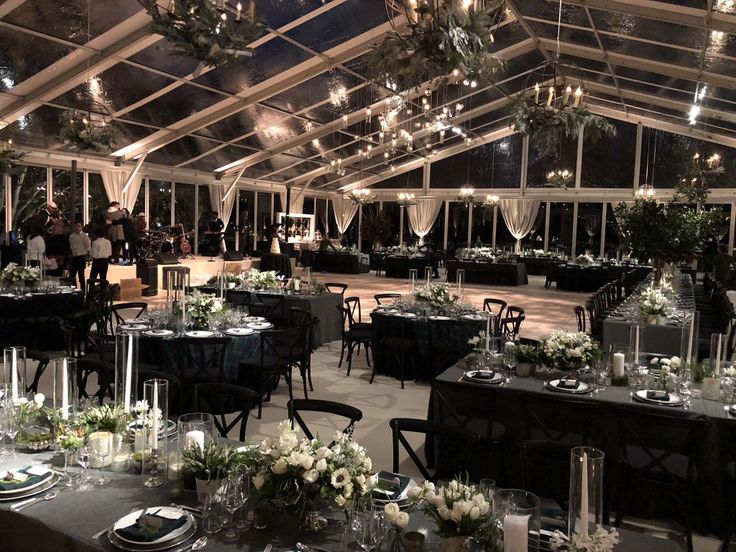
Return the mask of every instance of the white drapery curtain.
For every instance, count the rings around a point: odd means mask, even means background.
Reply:
[[[129,173],[113,171],[106,171],[102,170],[101,174],[103,185],[109,201],[116,201],[120,202],[122,208],[126,209],[132,214],[141,185],[142,180],[142,176],[136,175],[133,179],[125,194],[122,193],[126,182],[129,176]]]
[[[335,220],[338,230],[341,235],[345,233],[350,225],[359,207],[349,199],[341,197],[332,199]]]
[[[521,240],[528,235],[534,225],[541,203],[537,200],[515,199],[505,199],[500,201],[501,210],[504,220],[509,231],[516,240],[516,244],[515,248],[516,252],[521,252]]]
[[[236,190],[231,191],[223,203],[223,198],[229,186],[217,183],[208,185],[210,198],[210,202],[212,207],[212,211],[217,212],[222,220],[226,229],[230,220],[234,204],[238,194]],[[223,245],[226,250],[226,241],[223,240]]]
[[[289,210],[289,214],[303,214],[304,194],[300,194],[300,190],[292,190],[291,195],[291,205]],[[279,192],[281,203],[281,211],[286,212],[287,195],[286,191]]]
[[[407,207],[408,220],[410,228],[420,239],[420,244],[423,243],[424,238],[431,230],[436,220],[442,205],[442,200],[433,198],[416,198],[416,205]]]

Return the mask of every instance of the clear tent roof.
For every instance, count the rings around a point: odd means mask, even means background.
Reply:
[[[276,0],[258,3],[258,11],[268,24],[269,34],[257,41],[253,57],[196,75],[197,61],[173,54],[168,42],[147,32],[148,19],[137,0],[9,0],[0,5],[0,138],[13,140],[21,146],[58,150],[59,116],[68,108],[86,109],[91,97],[112,114],[120,134],[117,146],[127,160],[147,152],[146,162],[207,172],[225,168],[228,174],[245,167],[244,177],[282,183],[304,184],[331,190],[368,176],[375,180],[393,177],[384,155],[360,156],[365,143],[357,138],[380,130],[375,111],[370,119],[359,115],[392,95],[389,89],[371,82],[365,54],[382,33],[390,32],[389,18],[401,15],[386,9],[385,0]],[[560,54],[562,62],[578,66],[590,95],[587,103],[612,115],[633,115],[689,129],[688,112],[697,89],[707,84],[707,97],[696,129],[718,140],[736,140],[736,1],[730,0],[637,1],[633,0],[563,0]],[[433,110],[461,103],[465,108],[461,127],[474,138],[508,126],[506,102],[524,87],[529,73],[556,52],[558,3],[545,0],[510,0],[493,45],[507,62],[491,83],[482,82],[476,87],[443,84],[433,94]],[[420,132],[411,151],[402,146],[390,158],[392,166],[428,158],[430,151],[457,148],[463,139],[451,133],[441,142]],[[420,97],[413,96],[404,115],[411,122],[421,114]],[[343,161],[344,175],[329,170],[334,159]],[[349,125],[340,124],[345,115],[351,116]]]

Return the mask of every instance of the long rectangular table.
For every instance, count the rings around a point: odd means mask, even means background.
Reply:
[[[490,285],[513,286],[528,285],[528,279],[525,264],[520,262],[502,262],[480,261],[456,260],[449,260],[446,262],[447,272],[447,282],[456,282],[457,269],[461,269],[465,270],[465,282],[470,283]]]
[[[368,255],[341,253],[325,251],[319,251],[314,254],[314,260],[313,269],[317,272],[323,272],[353,274],[366,273],[370,271],[370,261]]]
[[[514,487],[521,484],[520,447],[527,434],[525,411],[521,400],[526,395],[543,396],[558,403],[561,411],[569,400],[591,401],[597,410],[591,430],[594,446],[603,450],[608,458],[614,459],[619,456],[619,424],[617,420],[615,407],[629,404],[645,412],[666,408],[633,402],[628,388],[612,387],[602,392],[595,398],[589,395],[568,395],[544,389],[543,382],[535,378],[513,378],[508,385],[500,386],[469,383],[461,379],[466,365],[463,360],[433,379],[429,410],[430,419],[468,428],[485,437],[503,435],[500,461],[487,451],[479,457],[473,465],[477,471],[470,478],[493,477],[501,487]],[[724,527],[731,510],[732,498],[726,478],[726,467],[732,453],[731,441],[736,437],[736,420],[725,413],[721,402],[693,398],[691,409],[668,408],[667,412],[686,418],[706,416],[707,426],[694,458],[697,477],[695,493],[697,525],[700,531],[718,534]],[[658,509],[653,515],[663,517],[671,503],[660,501],[653,505]],[[635,505],[642,515],[652,515],[649,504]],[[446,454],[439,444],[435,454]],[[495,462],[497,473],[490,471]]]

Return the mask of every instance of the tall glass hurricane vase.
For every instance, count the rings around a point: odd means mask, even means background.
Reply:
[[[149,411],[144,426],[144,440],[146,448],[144,452],[144,457],[150,454],[150,470],[145,478],[144,483],[145,487],[157,487],[162,485],[167,477],[166,463],[167,459],[167,446],[166,431],[168,416],[168,381],[161,379],[152,379],[144,382],[143,387],[145,400],[149,406]]]
[[[125,413],[129,414],[136,401],[137,380],[138,366],[138,352],[139,338],[137,333],[131,332],[116,333],[115,362],[115,403],[123,407]]]
[[[596,530],[596,525],[602,523],[603,505],[602,507],[603,485],[604,454],[601,450],[590,447],[574,447],[571,451],[571,465],[568,522],[568,534],[578,533],[584,536],[590,535]]]
[[[72,418],[76,410],[77,384],[77,359],[65,357],[63,358],[54,359],[53,371],[52,392],[53,408],[60,410],[60,416],[62,421],[66,421]]]

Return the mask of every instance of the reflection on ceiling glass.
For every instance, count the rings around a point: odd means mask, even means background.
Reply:
[[[166,165],[176,165],[194,157],[207,150],[211,149],[217,145],[217,143],[203,138],[197,138],[190,136],[186,136],[148,154],[146,161],[148,162]]]
[[[164,39],[159,41],[128,58],[133,62],[155,69],[181,77],[191,74],[198,65],[197,61],[174,53],[170,45]]]
[[[59,132],[59,117],[63,111],[51,107],[43,106],[20,118],[10,125],[0,131],[0,140],[11,139],[20,146],[44,148],[50,148],[58,143],[57,137]]]
[[[139,3],[126,0],[106,0],[102,1],[72,0],[26,0],[2,20],[39,32],[81,44],[87,43],[88,23],[90,37],[94,38],[115,26],[142,9]],[[87,12],[88,4],[90,8],[89,19]]]
[[[217,145],[218,149],[202,158],[192,161],[188,160],[184,166],[185,167],[199,170],[212,171],[221,166],[251,154],[256,151],[239,146],[230,145],[226,146]]]
[[[133,120],[162,126],[166,126],[192,115],[205,108],[225,99],[225,96],[186,84],[181,86],[162,96],[127,114],[125,117]]]
[[[0,27],[0,91],[7,90],[33,76],[73,51],[75,49],[63,45],[18,31]]]
[[[677,45],[690,48],[701,49],[705,36],[705,31],[701,29],[645,18],[620,13],[592,10],[592,14],[597,27],[602,33],[609,32],[624,36],[633,37],[669,44]]]
[[[558,20],[558,3],[545,0],[526,0],[515,4],[523,15],[546,19],[555,22]],[[579,26],[590,27],[588,19],[583,8],[562,3],[562,23],[567,23]]]

